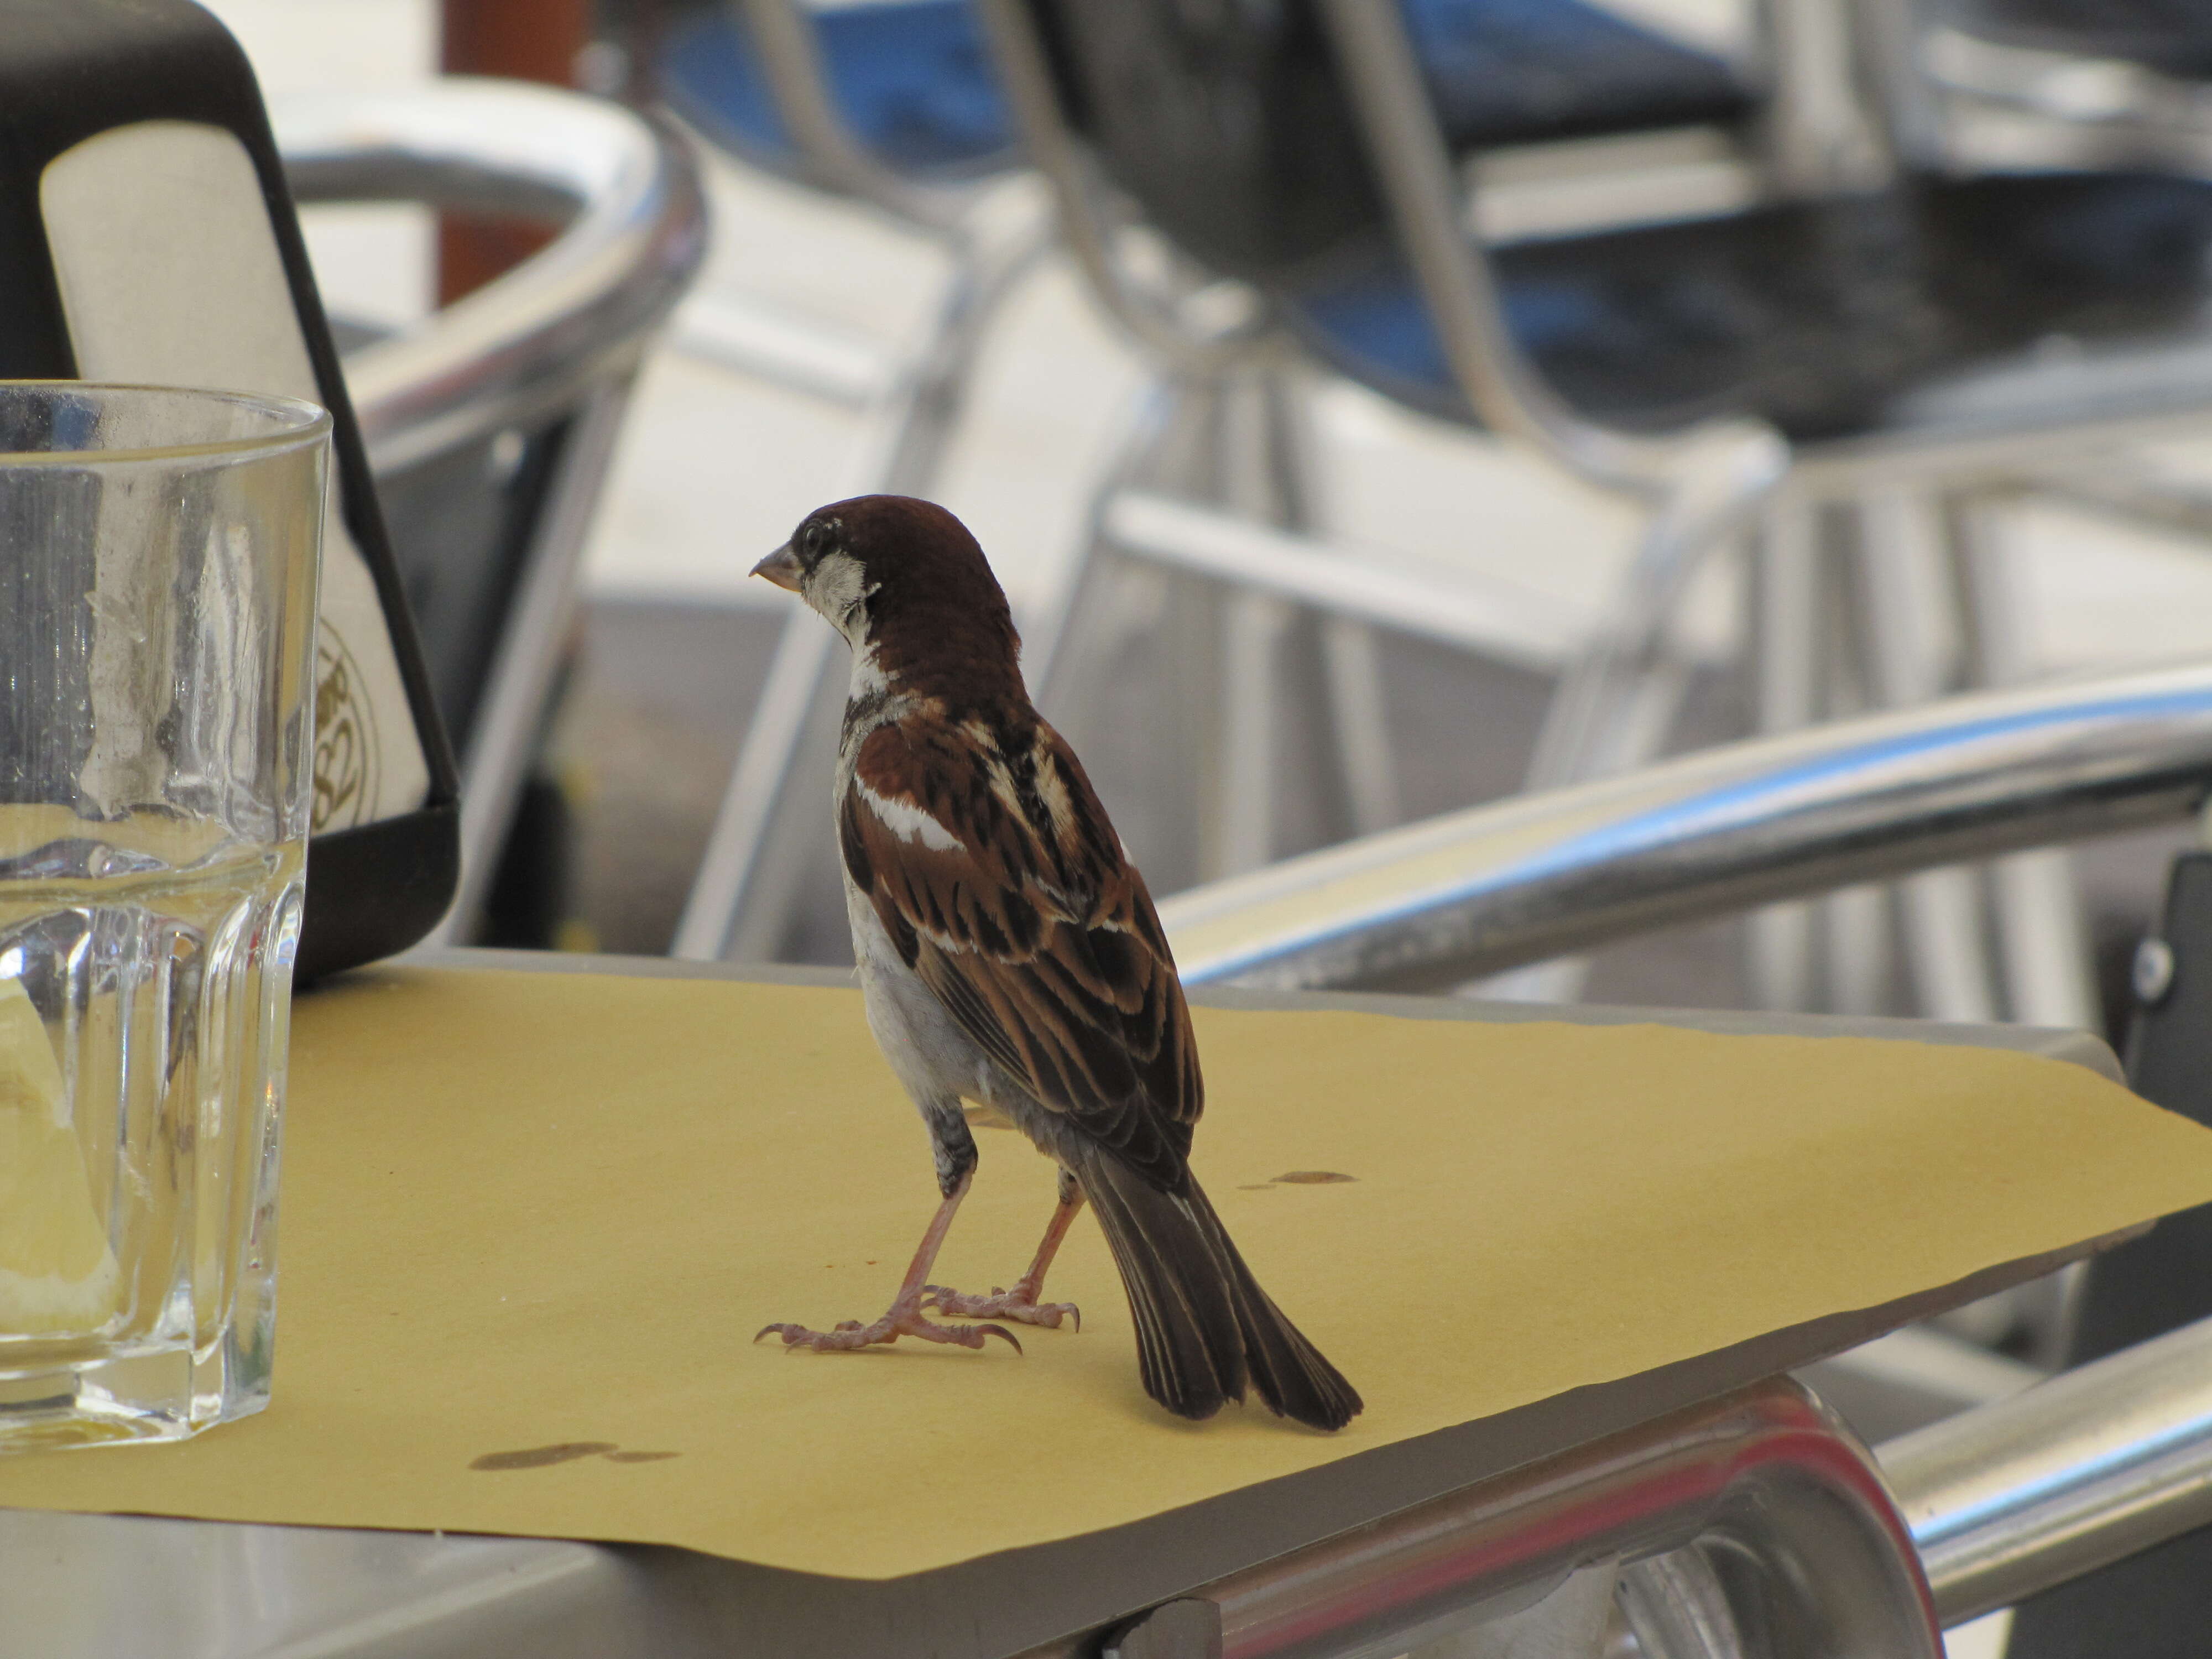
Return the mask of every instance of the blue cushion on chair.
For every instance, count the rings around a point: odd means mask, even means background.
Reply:
[[[1737,120],[1749,113],[1754,103],[1744,83],[1725,61],[1640,28],[1582,0],[1404,0],[1405,20],[1443,126],[1455,149]]]
[[[2204,331],[2212,309],[2212,184],[2163,176],[2059,174],[1912,180],[1881,194],[1767,205],[1732,216],[1507,246],[1493,254],[1507,323],[1521,350],[1559,396],[1589,416],[1620,427],[1668,429],[1715,414],[1757,414],[1802,442],[1882,432],[1921,418],[1929,395],[1975,374],[2027,363],[2048,346],[2094,359],[2106,353],[2155,353]],[[1360,269],[1310,282],[1284,295],[1289,316],[1321,357],[1395,401],[1452,419],[1472,421],[1412,277],[1396,259],[1381,256]]]
[[[968,0],[892,0],[819,11],[812,16],[835,100],[857,138],[886,167],[910,174],[971,174],[1012,164],[1014,141],[988,52]],[[662,90],[671,105],[714,142],[770,168],[788,172],[796,162],[750,39],[728,10],[718,8],[688,21],[672,33],[661,58]]]

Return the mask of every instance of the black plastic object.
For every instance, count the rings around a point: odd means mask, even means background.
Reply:
[[[2007,1659],[2202,1659],[2212,1617],[2212,1528],[2185,1535],[2026,1601],[2016,1610]],[[2193,853],[2177,858],[2172,872],[2161,932],[2137,959],[2137,1012],[2128,1043],[2127,1065],[2132,1087],[2154,1103],[2212,1127],[2212,854]],[[2149,1233],[2095,1258],[2088,1267],[2069,1364],[2086,1363],[2212,1315],[2212,1205],[2166,1218]]]
[[[340,507],[326,538],[324,612],[319,634],[316,804],[297,975],[303,981],[399,951],[427,934],[451,902],[459,872],[458,775],[395,570],[362,446],[258,91],[246,57],[219,22],[190,0],[0,0],[0,376],[200,384],[313,398],[333,413],[333,472]],[[161,313],[211,253],[252,275],[181,319]],[[150,199],[156,204],[143,225],[128,216]]]
[[[1033,0],[1072,124],[1091,141],[1107,171],[1162,231],[1213,270],[1262,283],[1288,282],[1310,267],[1382,240],[1383,212],[1319,17],[1310,0]],[[1576,0],[1402,0],[1407,27],[1448,140],[1455,150],[1740,121],[1753,111],[1754,100],[1729,65]]]

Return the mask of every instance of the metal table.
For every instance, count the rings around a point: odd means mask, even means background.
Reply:
[[[1771,1607],[1753,1614],[1793,1632],[1791,1651],[1935,1653],[1935,1613],[1901,1518],[1869,1455],[1784,1371],[2055,1264],[2029,1261],[1885,1307],[1823,1319],[1613,1384],[1594,1387],[1121,1528],[887,1583],[831,1580],[665,1548],[29,1511],[0,1511],[0,1655],[348,1656],[578,1655],[1070,1654],[1240,1655],[1398,1654],[1452,1627],[1564,1598],[1593,1569],[1614,1576],[1646,1654],[1714,1652],[1741,1576],[1714,1571],[1721,1557],[1759,1562]],[[2118,1076],[2110,1051],[2079,1033],[1726,1013],[1668,1017],[1720,1030],[1901,1036],[2040,1052]],[[1241,1007],[1350,1007],[1435,1019],[1650,1020],[1649,1011],[1559,1010],[1441,999],[1204,988],[1193,1000]],[[836,971],[447,950],[411,958],[423,964],[845,983]],[[1124,1640],[1112,1634],[1151,1609],[1160,1611]],[[1958,1520],[1915,1514],[1915,1531]]]

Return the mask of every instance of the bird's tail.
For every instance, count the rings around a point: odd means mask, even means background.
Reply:
[[[1129,1297],[1136,1330],[1141,1376],[1146,1393],[1170,1411],[1191,1419],[1212,1417],[1227,1400],[1244,1398],[1248,1379],[1274,1413],[1319,1429],[1340,1429],[1363,1408],[1359,1395],[1261,1291],[1194,1178],[1187,1177],[1182,1193],[1165,1192],[1110,1156],[1085,1157],[1075,1171],[1099,1218]]]

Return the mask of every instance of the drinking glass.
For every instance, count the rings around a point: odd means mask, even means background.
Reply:
[[[301,919],[313,747],[313,665],[329,416],[308,403],[232,393],[63,382],[0,382],[0,1450],[183,1437],[267,1403],[274,1332],[276,1171],[292,967]]]

